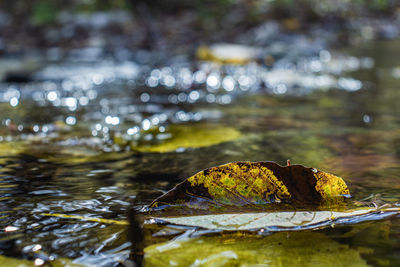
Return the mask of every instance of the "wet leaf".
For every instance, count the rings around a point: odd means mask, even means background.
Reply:
[[[163,243],[150,246],[145,249],[145,266],[164,266],[168,265],[177,266],[251,266],[260,264],[268,266],[350,266],[369,266],[364,259],[362,259],[358,251],[351,248],[347,245],[341,244],[318,232],[291,232],[290,234],[286,233],[278,233],[268,236],[258,236],[247,234],[238,233],[226,235],[221,235],[209,237],[205,236],[190,239],[180,240],[173,240]]]
[[[346,184],[342,178],[312,168],[308,168],[300,165],[295,165],[284,167],[272,162],[235,162],[204,170],[187,179],[165,194],[155,200],[150,204],[150,208],[154,208],[177,204],[192,206],[198,205],[202,206],[211,204],[234,205],[251,205],[256,204],[279,203],[301,204],[310,203],[337,204],[343,202],[345,196],[350,194]]]
[[[217,63],[226,64],[233,64],[242,65],[252,61],[256,61],[262,51],[258,48],[254,47],[235,44],[221,43],[217,43],[219,44],[214,44],[208,47],[204,46],[199,47],[196,52],[197,56],[200,60],[212,61]]]
[[[327,211],[302,211],[280,212],[247,213],[229,214],[204,215],[198,216],[168,217],[154,218],[157,223],[170,224],[203,229],[237,231],[256,230],[263,229],[269,231],[294,230],[316,229],[337,224],[351,224],[365,221],[381,219],[398,214],[400,214],[400,208],[394,208],[382,210],[378,210],[374,208],[361,208],[363,209],[351,210],[343,212]]]
[[[13,142],[0,142],[0,151],[7,151],[7,153],[10,157],[11,156],[15,155],[25,150],[28,146],[29,145],[25,142],[17,141]],[[0,164],[3,160],[1,157],[0,162]]]
[[[127,221],[117,220],[108,219],[98,218],[89,217],[76,215],[60,214],[56,213],[51,214],[47,213],[41,213],[40,215],[44,216],[53,217],[57,217],[67,219],[75,219],[85,221],[97,222],[107,224],[127,225],[128,225],[128,222]]]
[[[220,126],[203,124],[197,124],[195,125],[174,125],[169,128],[166,133],[153,133],[149,131],[149,134],[153,135],[153,139],[156,139],[155,142],[144,142],[137,144],[131,144],[132,149],[144,152],[159,152],[161,153],[174,151],[181,148],[197,148],[204,147],[235,140],[240,137],[240,132],[232,128]],[[165,136],[161,140],[157,140],[158,136]]]

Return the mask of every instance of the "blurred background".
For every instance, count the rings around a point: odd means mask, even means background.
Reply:
[[[50,213],[123,220],[134,199],[137,211],[183,179],[202,169],[233,161],[273,161],[284,165],[289,158],[292,163],[314,167],[344,177],[355,201],[370,200],[380,205],[397,203],[399,199],[400,143],[400,2],[393,0],[213,0],[130,1],[126,0],[31,0],[31,1],[0,1],[0,183],[0,261],[38,260],[39,265],[58,260],[64,265],[71,261],[98,266],[128,266],[130,246],[124,226],[45,216]],[[397,219],[323,232],[328,244],[343,244],[357,255],[363,263],[378,266],[398,266],[400,262],[400,225]],[[147,244],[162,242],[173,235],[157,235],[146,234]]]
[[[0,3],[1,15],[1,53],[7,55],[17,54],[53,48],[61,54],[75,48],[96,48],[102,51],[103,56],[112,56],[119,58],[116,51],[136,49],[169,51],[170,56],[179,53],[191,53],[197,45],[213,42],[236,42],[248,44],[262,44],[255,38],[244,38],[245,33],[254,32],[257,27],[269,21],[279,24],[282,31],[299,32],[310,30],[317,25],[327,31],[343,34],[341,42],[357,42],[345,37],[350,32],[359,32],[361,38],[394,38],[397,34],[399,3],[391,0],[353,1],[340,0],[326,1],[256,0],[252,1],[230,0],[206,1],[147,1],[143,0],[133,1],[126,0],[106,1],[95,0],[69,1],[34,0],[32,1],[4,1]],[[267,35],[267,30],[258,29],[258,40],[262,34]]]

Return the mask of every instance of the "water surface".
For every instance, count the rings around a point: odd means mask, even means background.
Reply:
[[[79,263],[100,266],[127,266],[130,249],[126,226],[47,216],[42,213],[53,213],[119,220],[127,220],[126,213],[133,203],[138,210],[183,179],[202,169],[233,161],[274,161],[283,165],[288,158],[293,163],[317,168],[344,177],[355,200],[367,199],[379,205],[398,202],[400,185],[400,90],[400,47],[398,41],[376,41],[355,49],[332,51],[332,60],[342,67],[339,74],[332,70],[293,73],[290,69],[280,68],[288,75],[296,76],[293,84],[283,78],[276,84],[270,79],[269,87],[262,83],[243,81],[232,90],[228,79],[223,90],[214,89],[215,77],[219,83],[228,76],[237,81],[242,77],[264,77],[257,66],[222,68],[190,62],[170,68],[144,66],[134,63],[104,63],[95,67],[59,62],[69,73],[70,80],[53,76],[57,71],[50,63],[36,73],[37,80],[28,84],[2,84],[0,110],[1,114],[0,143],[0,228],[15,227],[1,233],[0,254],[10,257],[32,259],[70,258]],[[171,265],[175,263],[230,264],[233,258],[243,263],[251,257],[255,263],[287,264],[285,257],[297,257],[296,264],[313,261],[316,265],[331,264],[334,259],[324,263],[317,255],[329,255],[329,251],[338,256],[341,264],[352,259],[359,265],[396,266],[400,265],[400,222],[397,217],[382,221],[362,223],[318,231],[260,236],[253,234],[237,234],[203,236],[187,241],[187,251],[159,250],[160,260]],[[149,152],[139,147],[151,147],[177,135],[173,128],[175,124],[190,129],[197,126],[211,131],[217,127],[225,127],[240,132],[240,136],[226,142],[191,148],[177,147],[166,153]],[[177,234],[145,234],[146,245],[168,241]],[[202,70],[209,79],[204,81],[194,82],[196,72]],[[298,74],[310,75],[308,88]],[[265,252],[268,243],[275,248],[269,254]],[[340,55],[354,55],[353,63]],[[321,244],[319,248],[306,241],[311,239]],[[325,74],[334,79],[335,83],[327,83]],[[155,255],[150,264],[161,264]],[[346,68],[355,62],[364,66]],[[206,251],[196,256],[193,251]],[[279,247],[282,242],[286,250]]]

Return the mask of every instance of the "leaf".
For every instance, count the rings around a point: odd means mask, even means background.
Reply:
[[[292,232],[289,234],[284,232],[266,236],[260,236],[243,233],[237,233],[225,235],[209,236],[204,236],[181,240],[173,240],[159,244],[151,245],[145,249],[145,266],[302,266],[368,266],[367,262],[361,257],[359,252],[345,244],[341,244],[331,239],[325,235],[319,232]]]
[[[372,208],[363,208],[355,210],[351,210],[343,212],[327,211],[302,211],[280,212],[247,213],[229,214],[203,215],[199,216],[165,217],[153,218],[153,221],[160,224],[170,224],[188,227],[213,230],[242,231],[263,229],[269,231],[296,230],[300,230],[321,228],[335,224],[352,223],[357,223],[363,221],[382,219],[392,215],[400,214],[400,208],[394,208],[379,210]]]
[[[235,44],[221,43],[217,43],[219,44],[214,44],[209,47],[203,46],[199,47],[196,53],[197,57],[201,60],[212,61],[217,63],[226,64],[242,65],[257,60],[261,52],[259,48],[254,47]]]
[[[191,206],[198,205],[202,206],[211,204],[240,205],[246,205],[274,203],[289,203],[293,204],[316,203],[333,204],[343,202],[344,196],[348,196],[350,193],[345,182],[341,178],[312,168],[308,168],[300,165],[293,165],[284,167],[272,162],[235,162],[203,170],[179,184],[165,194],[154,200],[150,205],[150,209],[176,204]]]
[[[99,218],[89,217],[77,215],[62,214],[56,213],[42,213],[39,215],[53,217],[57,217],[67,219],[75,219],[85,221],[97,222],[107,224],[127,225],[130,224],[126,221],[120,220],[116,220]]]
[[[164,133],[156,133],[149,131],[147,133],[152,135],[156,142],[151,142],[145,141],[137,143],[131,143],[132,149],[143,152],[158,152],[162,153],[174,151],[181,148],[196,148],[205,147],[235,140],[240,137],[240,132],[233,128],[213,125],[205,124],[197,124],[193,125],[173,125]],[[167,136],[167,138],[158,140],[158,136]],[[146,136],[145,132],[142,136]]]
[[[12,142],[0,142],[0,151],[7,151],[7,155],[10,157],[18,154],[25,150],[28,146],[29,145],[25,142],[19,141],[16,141]],[[4,157],[0,158],[0,164],[3,164],[3,160],[4,161],[8,160]]]

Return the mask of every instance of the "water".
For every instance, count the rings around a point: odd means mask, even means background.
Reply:
[[[298,64],[295,70],[292,65],[277,65],[268,71],[261,65],[255,64],[244,67],[231,67],[185,61],[164,66],[154,66],[125,62],[105,62],[98,64],[62,62],[58,65],[44,63],[32,82],[25,84],[1,84],[0,173],[0,218],[3,231],[0,235],[0,252],[5,256],[30,259],[70,258],[78,263],[108,266],[128,266],[130,243],[127,236],[127,226],[42,215],[53,213],[124,221],[132,204],[139,209],[183,179],[202,169],[233,161],[274,161],[283,165],[289,158],[292,163],[313,167],[341,176],[347,181],[355,201],[367,198],[379,205],[399,202],[400,145],[399,72],[400,62],[397,58],[400,47],[398,41],[374,41],[356,50],[331,51],[303,54],[287,60]],[[231,263],[232,259],[245,263],[250,256],[257,263],[279,264],[270,258],[289,264],[283,259],[293,257],[299,259],[297,263],[313,261],[317,264],[326,264],[314,253],[341,255],[337,260],[342,263],[353,259],[361,265],[396,266],[400,265],[399,218],[309,232],[260,236],[247,233],[203,236],[185,241],[186,250],[146,248],[148,264],[189,263]],[[172,230],[153,229],[153,236],[146,232],[145,245],[158,244],[170,240],[178,234]],[[175,140],[162,154],[150,149],[171,139]],[[202,128],[211,135],[203,138],[213,142],[202,144],[190,140],[192,135],[201,140]],[[265,253],[267,244],[275,244],[272,254]],[[319,241],[319,248],[305,241],[311,239]],[[231,135],[221,138],[220,127]],[[175,248],[180,241],[163,244]],[[278,248],[282,242],[286,250]],[[197,255],[194,251],[206,251]]]

